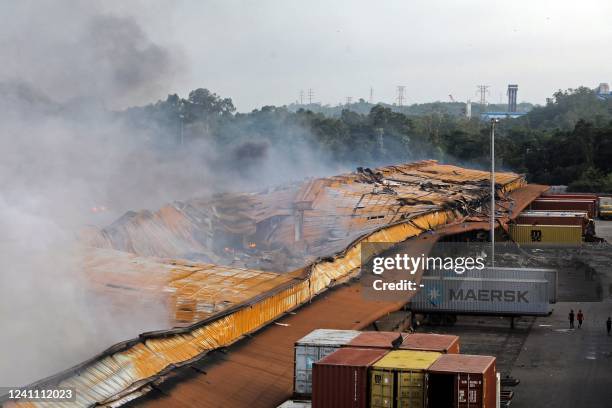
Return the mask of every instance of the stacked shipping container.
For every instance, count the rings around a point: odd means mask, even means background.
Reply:
[[[593,219],[597,214],[597,198],[593,196],[593,198],[566,198],[555,196],[544,196],[546,197],[541,197],[533,201],[530,205],[530,210],[549,211],[587,211],[589,218]]]
[[[370,372],[370,408],[422,408],[426,406],[427,375],[425,371],[440,357],[441,353],[424,351],[397,350],[391,351],[373,365]]]
[[[312,388],[312,367],[314,363],[327,356],[342,347],[370,348],[388,350],[397,347],[401,349],[429,351],[434,351],[444,353],[458,353],[460,348],[459,337],[451,335],[425,334],[425,333],[414,334],[391,332],[362,332],[350,330],[317,329],[296,342],[294,352],[295,359],[294,382],[294,396],[299,397],[310,397]]]
[[[316,329],[296,342],[294,350],[294,394],[297,396],[310,396],[312,384],[312,364],[331,354],[342,346],[347,344],[354,338],[360,334],[360,331],[350,330]]]
[[[368,368],[386,354],[388,350],[371,348],[367,349],[349,347],[338,350],[313,365],[312,402],[314,408],[368,408]]]
[[[413,334],[390,332],[362,332],[346,341],[355,332],[343,330],[317,330],[296,343],[296,350],[307,345],[312,348],[318,341],[322,341],[321,349],[342,343],[341,347],[332,347],[335,351],[312,364],[312,404],[314,408],[342,407],[359,408],[426,408],[456,407],[493,408],[496,401],[496,381],[495,358],[483,356],[467,356],[459,354],[459,337],[449,335]],[[416,348],[435,351],[406,350],[402,348]],[[312,349],[308,356],[314,356]]]
[[[428,401],[430,407],[436,407],[443,408],[447,407],[464,408],[470,407],[485,408],[496,408],[497,394],[496,362],[494,357],[456,354],[457,355],[442,355],[428,368],[429,378]]]

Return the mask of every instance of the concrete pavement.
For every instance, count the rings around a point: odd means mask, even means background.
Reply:
[[[517,388],[512,406],[518,408],[553,408],[612,407],[612,336],[606,336],[605,321],[612,312],[612,301],[583,303],[567,302],[555,304],[555,312],[551,316],[536,319],[512,370],[512,375],[522,381]],[[570,330],[567,315],[572,307],[576,313],[581,308],[586,317],[582,328]]]

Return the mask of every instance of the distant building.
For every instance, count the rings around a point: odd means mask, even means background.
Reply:
[[[508,98],[508,112],[512,113],[517,112],[517,101],[518,85],[514,84],[510,84],[509,83],[507,92]]]
[[[596,94],[600,99],[608,99],[612,98],[612,94],[610,91],[610,87],[608,83],[600,83],[598,87],[594,89]]]

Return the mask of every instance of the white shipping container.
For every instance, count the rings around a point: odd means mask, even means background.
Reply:
[[[515,315],[546,315],[550,313],[548,286],[548,281],[543,279],[506,279],[485,277],[480,278],[456,276],[424,276],[421,283],[424,285],[411,300],[411,309],[420,312],[471,313]]]
[[[546,268],[530,268],[508,267],[485,267],[484,269],[467,271],[460,275],[453,271],[438,272],[438,271],[427,272],[427,276],[439,276],[441,273],[445,276],[460,276],[474,278],[485,278],[508,279],[516,280],[527,279],[545,280],[549,282],[548,289],[548,297],[549,303],[556,303],[557,299],[558,277],[557,270]]]
[[[294,394],[302,396],[307,396],[311,395],[312,389],[312,365],[316,362],[337,350],[339,348],[347,344],[357,336],[361,332],[352,330],[316,329],[295,343],[294,354]]]

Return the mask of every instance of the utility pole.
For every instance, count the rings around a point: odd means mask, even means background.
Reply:
[[[352,97],[348,96],[350,97],[346,97],[346,106],[349,107],[352,103]]]
[[[397,86],[397,90],[398,94],[397,98],[398,102],[398,106],[401,107],[403,107],[405,86]]]
[[[499,123],[499,119],[491,119],[491,142],[490,146],[491,154],[491,193],[490,226],[491,254],[491,267],[494,268],[495,264],[495,196],[495,191],[496,193],[495,184],[495,147],[494,143],[495,139],[495,126]]]
[[[299,97],[299,101],[300,105],[303,105],[304,93],[304,91],[302,90],[300,90]]]
[[[314,94],[314,92],[312,88],[309,88],[308,93],[309,106],[310,105],[312,105],[312,101]]]
[[[371,87],[370,86],[369,102],[371,104],[373,104],[373,88]]]

